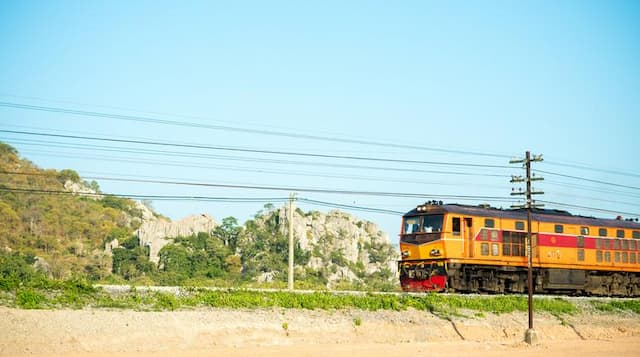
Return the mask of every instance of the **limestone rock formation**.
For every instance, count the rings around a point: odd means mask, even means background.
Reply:
[[[163,218],[156,218],[151,212],[151,216],[143,214],[143,221],[136,233],[142,246],[149,247],[150,253],[150,262],[159,263],[159,253],[162,248],[171,242],[171,238],[179,236],[188,236],[202,232],[211,232],[218,224],[213,218],[207,214],[195,215],[188,216],[181,220],[177,221],[173,221]]]
[[[316,211],[306,213],[296,209],[293,213],[293,234],[301,249],[310,252],[310,258],[306,268],[322,272],[327,276],[329,288],[336,282],[343,281],[353,282],[360,281],[366,276],[383,273],[393,280],[397,271],[396,262],[398,258],[397,249],[391,244],[387,234],[383,232],[372,222],[361,220],[347,213],[337,210],[330,211],[326,214]],[[288,208],[286,206],[273,213],[278,217],[281,232],[285,237],[288,233]]]
[[[72,192],[73,194],[82,196],[90,198],[96,200],[102,199],[104,196],[99,194],[94,190],[80,182],[75,182],[71,180],[67,180],[64,184],[64,189],[69,192]]]

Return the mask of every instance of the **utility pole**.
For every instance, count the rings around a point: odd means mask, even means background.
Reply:
[[[289,223],[288,234],[289,239],[288,272],[288,290],[294,290],[294,250],[293,227],[293,202],[295,199],[295,194],[290,192],[289,200],[288,219]]]
[[[532,191],[531,182],[544,179],[540,177],[532,177],[531,172],[531,162],[538,162],[543,161],[542,155],[534,155],[531,157],[530,151],[526,151],[525,159],[518,159],[510,160],[510,164],[519,163],[524,163],[524,167],[526,172],[526,179],[521,176],[512,176],[511,183],[526,182],[526,191],[512,191],[511,195],[525,195],[526,199],[525,205],[516,205],[511,208],[525,208],[527,211],[527,239],[526,243],[527,265],[528,295],[528,329],[525,334],[525,342],[529,344],[536,344],[538,340],[537,334],[534,329],[533,324],[533,284],[532,261],[532,241],[531,224],[532,208],[542,207],[542,205],[536,205],[532,199],[532,195],[537,194],[544,194],[540,191]]]

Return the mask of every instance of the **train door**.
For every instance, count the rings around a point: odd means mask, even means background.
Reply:
[[[472,218],[466,217],[463,220],[464,224],[463,225],[463,234],[465,238],[465,239],[468,243],[468,257],[473,257],[474,255],[474,240],[472,226]]]

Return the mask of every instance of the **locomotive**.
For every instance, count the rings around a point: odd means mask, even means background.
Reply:
[[[403,215],[400,239],[401,258],[398,262],[401,288],[405,291],[441,291],[475,293],[523,293],[527,291],[528,243],[527,211],[523,209],[499,209],[484,205],[444,204],[440,201],[431,201],[419,206]],[[640,296],[640,224],[637,220],[605,219],[573,215],[566,211],[543,209],[531,209],[531,252],[533,289],[536,293],[627,297]]]

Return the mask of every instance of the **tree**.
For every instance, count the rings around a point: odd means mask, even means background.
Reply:
[[[22,226],[20,218],[16,212],[9,205],[4,202],[0,201],[0,243],[4,244],[11,243],[12,245],[17,244],[20,234],[22,230]]]
[[[212,232],[212,236],[216,237],[223,241],[225,246],[230,247],[231,251],[235,251],[239,234],[242,230],[242,228],[238,226],[238,220],[234,217],[230,216],[223,219],[222,224],[216,227]]]
[[[184,246],[173,244],[169,244],[161,249],[159,255],[159,266],[162,271],[169,271],[174,272],[186,278],[191,275],[191,263],[189,260],[189,254]]]
[[[79,174],[75,171],[70,169],[64,169],[59,172],[57,176],[59,182],[63,184],[64,185],[67,181],[71,181],[75,183],[76,183],[80,182],[80,178]]]

